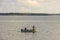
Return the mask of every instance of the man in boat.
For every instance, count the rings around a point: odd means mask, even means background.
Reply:
[[[37,32],[35,30],[35,26],[33,26],[33,32]]]
[[[27,30],[27,28],[23,29],[26,30]]]
[[[33,32],[35,30],[35,26],[33,26]]]
[[[25,28],[20,30],[23,32],[26,32],[27,30],[27,28]]]

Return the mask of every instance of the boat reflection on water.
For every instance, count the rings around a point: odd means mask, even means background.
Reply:
[[[26,29],[21,29],[21,32],[30,32],[35,33],[36,31],[35,30],[35,26],[33,26],[33,29],[29,29],[25,28]]]

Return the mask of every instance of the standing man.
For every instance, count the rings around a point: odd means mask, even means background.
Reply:
[[[35,26],[33,26],[33,31],[35,31]]]

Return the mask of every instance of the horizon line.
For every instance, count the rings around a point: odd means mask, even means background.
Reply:
[[[0,15],[20,15],[25,16],[23,15],[28,16],[48,16],[51,15],[49,16],[54,15],[60,15],[60,14],[54,14],[42,13],[0,13]]]

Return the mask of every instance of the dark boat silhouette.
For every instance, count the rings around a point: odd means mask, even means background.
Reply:
[[[21,29],[21,32],[30,32],[35,33],[36,31],[35,32],[35,27],[33,25],[33,29],[29,29],[25,28],[26,29]]]

